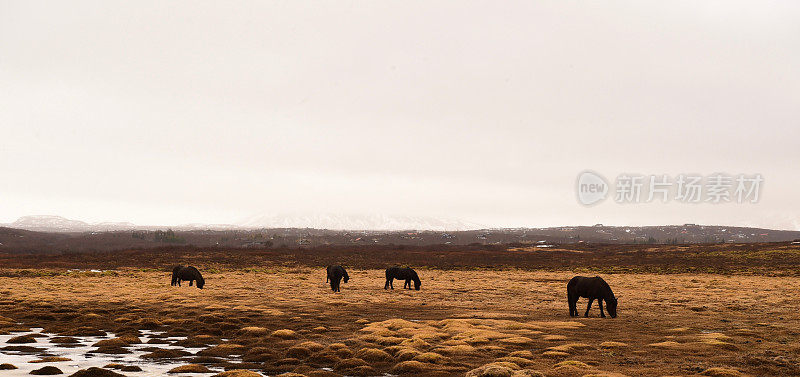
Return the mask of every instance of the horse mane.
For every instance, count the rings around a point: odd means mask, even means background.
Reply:
[[[602,288],[607,291],[610,296],[610,298],[615,298],[615,296],[612,290],[607,282],[603,279],[598,277],[602,285]]]

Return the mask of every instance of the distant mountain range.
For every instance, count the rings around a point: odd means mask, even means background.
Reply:
[[[395,216],[375,214],[369,215],[302,214],[280,214],[276,215],[258,215],[243,220],[235,224],[185,224],[174,226],[158,226],[138,225],[128,222],[109,222],[91,223],[50,215],[23,216],[12,223],[0,225],[11,228],[47,232],[82,232],[132,230],[149,230],[169,228],[176,230],[192,230],[205,229],[218,230],[241,229],[280,228],[306,228],[336,230],[365,230],[388,231],[412,230],[453,231],[481,229],[486,227],[479,224],[453,219],[418,216]]]
[[[651,226],[569,226],[542,228],[488,228],[482,225],[459,220],[417,216],[303,214],[305,215],[260,215],[251,217],[234,224],[187,224],[176,226],[143,226],[125,222],[112,222],[90,223],[57,216],[25,216],[9,224],[0,224],[0,227],[47,233],[55,236],[80,233],[100,236],[108,231],[150,231],[172,229],[196,245],[209,243],[216,245],[224,244],[232,239],[230,235],[221,236],[229,231],[234,230],[253,235],[266,234],[261,229],[271,229],[270,236],[282,239],[281,243],[302,245],[331,244],[358,242],[406,244],[435,244],[439,243],[460,244],[524,243],[537,242],[560,243],[595,242],[626,243],[693,243],[794,241],[800,238],[800,231],[775,230],[759,228],[721,226],[715,225],[707,226],[694,224]],[[250,235],[240,239],[236,238],[231,245],[236,246],[252,241]]]
[[[277,215],[258,215],[245,220],[236,225],[245,228],[307,228],[337,230],[379,230],[388,231],[411,230],[456,231],[482,229],[486,226],[457,219],[442,218],[419,216],[394,216],[377,214],[361,215],[315,214],[291,215],[285,214]]]
[[[58,216],[43,216],[27,216],[21,217],[12,223],[4,225],[12,228],[36,231],[52,231],[57,232],[86,231],[90,230],[91,226],[87,223],[76,220],[72,220]]]
[[[196,224],[188,224],[177,226],[154,226],[138,225],[128,222],[110,222],[88,223],[83,221],[70,219],[59,216],[49,215],[34,215],[30,216],[24,216],[11,223],[0,225],[11,228],[45,232],[80,232],[134,230],[150,230],[170,228],[178,230],[210,229],[221,230],[238,228],[234,225],[218,225]]]
[[[231,225],[186,224],[179,226],[141,226],[125,222],[88,223],[57,216],[25,216],[10,224],[0,224],[0,252],[106,251],[182,245],[198,247],[251,248],[294,248],[339,246],[415,246],[440,245],[436,247],[510,245],[516,250],[539,251],[549,250],[557,244],[671,244],[793,242],[800,245],[800,231],[775,230],[756,228],[689,224],[654,226],[574,226],[539,228],[486,228],[476,224],[455,220],[408,216],[367,215],[363,216],[343,215],[272,215],[253,217]],[[174,232],[162,232],[170,227]]]

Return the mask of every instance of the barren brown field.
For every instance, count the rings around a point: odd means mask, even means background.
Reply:
[[[420,291],[397,289],[384,291],[383,269],[349,269],[351,280],[336,294],[326,285],[324,268],[293,267],[206,269],[206,289],[169,286],[170,275],[167,271],[127,268],[99,273],[48,269],[4,270],[0,282],[0,333],[40,327],[53,336],[76,337],[106,330],[119,338],[140,337],[148,331],[159,331],[148,340],[149,361],[197,365],[186,369],[209,367],[207,376],[223,370],[249,369],[266,375],[309,376],[377,376],[387,374],[409,376],[633,376],[700,375],[721,376],[800,375],[798,363],[800,324],[800,298],[797,294],[800,278],[709,274],[603,274],[619,298],[619,318],[600,318],[596,302],[588,318],[569,318],[565,285],[575,273],[568,271],[418,269],[423,283]],[[127,340],[95,347],[100,353],[127,352]],[[159,349],[170,343],[198,349],[191,353]],[[4,344],[0,352],[10,352],[16,344]],[[35,357],[45,356],[46,351],[28,350]],[[585,310],[586,299],[578,302],[581,313]],[[50,365],[67,365],[70,361],[54,361]],[[121,372],[132,377],[143,372]]]

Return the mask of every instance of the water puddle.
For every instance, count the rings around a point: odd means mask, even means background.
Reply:
[[[115,338],[114,334],[108,334],[104,336],[72,336],[79,341],[73,344],[63,344],[51,342],[60,335],[43,333],[41,328],[34,328],[27,332],[15,332],[8,335],[0,335],[0,348],[14,346],[37,347],[33,352],[0,350],[0,363],[9,363],[14,365],[19,369],[0,371],[0,376],[30,376],[30,371],[47,366],[54,366],[60,369],[67,376],[81,369],[92,367],[101,367],[114,363],[129,366],[137,366],[143,370],[138,372],[117,372],[132,376],[165,376],[170,369],[190,363],[182,360],[142,360],[141,356],[150,352],[144,349],[155,347],[163,349],[182,350],[195,354],[204,348],[190,348],[172,345],[172,343],[186,339],[186,337],[162,337],[160,332],[141,330],[139,338],[143,344],[132,344],[126,347],[130,352],[125,354],[111,354],[89,353],[97,348],[91,346],[100,340]],[[35,335],[36,343],[12,344],[7,343],[9,339],[23,335]],[[65,361],[34,363],[30,362],[48,356],[68,358],[72,361]],[[189,377],[196,376],[209,377],[211,373],[182,373],[176,375]],[[165,344],[147,344],[148,340],[156,337]],[[221,368],[207,367],[215,373],[223,372]]]

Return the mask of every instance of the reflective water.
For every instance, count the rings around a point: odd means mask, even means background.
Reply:
[[[43,333],[41,328],[34,328],[27,332],[15,332],[8,335],[0,335],[0,348],[10,346],[29,346],[44,349],[33,353],[0,350],[0,363],[9,363],[14,365],[19,369],[13,370],[0,371],[0,376],[29,376],[30,371],[47,366],[54,366],[60,369],[65,375],[69,375],[81,369],[92,367],[103,367],[108,364],[115,363],[131,366],[137,366],[141,368],[141,372],[116,372],[134,376],[164,376],[170,369],[188,363],[183,361],[170,360],[158,361],[143,359],[139,357],[149,352],[142,349],[150,347],[185,350],[194,354],[203,349],[182,347],[169,344],[146,344],[149,339],[162,333],[144,330],[140,331],[142,344],[133,344],[126,348],[132,352],[126,354],[116,355],[88,353],[97,348],[91,346],[101,340],[113,338],[114,334],[108,334],[104,336],[74,336],[80,342],[76,344],[57,344],[50,341],[58,335]],[[16,344],[7,344],[8,340],[14,337],[29,334],[37,334],[41,336],[36,338],[36,343]],[[58,356],[68,358],[72,361],[38,363],[30,363],[41,358],[43,356]],[[171,343],[185,339],[185,337],[167,337],[159,338]],[[181,373],[180,376],[198,376],[209,377],[210,373]],[[216,373],[223,369],[209,367]]]

